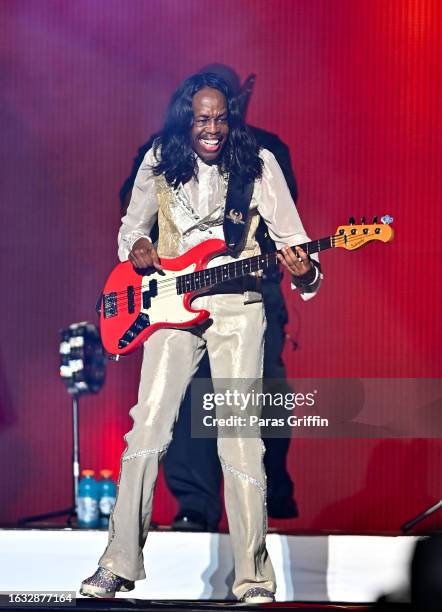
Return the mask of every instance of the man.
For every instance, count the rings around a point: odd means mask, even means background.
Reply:
[[[177,501],[178,511],[172,523],[172,529],[183,531],[217,531],[222,511],[220,495],[222,471],[218,457],[216,439],[209,437],[191,437],[191,391],[189,387],[181,404],[171,443],[163,460],[163,472],[167,486]],[[278,265],[266,269],[262,277],[261,288],[266,320],[263,367],[264,391],[285,393],[293,391],[286,381],[286,371],[282,358],[288,314],[280,284],[283,276]],[[291,435],[290,430],[284,438],[283,432],[278,430],[278,437],[267,437],[262,429],[265,448],[264,463],[267,479],[267,512],[269,517],[279,519],[294,518],[298,516],[298,509],[293,495],[294,485],[286,464]],[[294,203],[297,199],[297,187],[288,148],[276,134],[247,124],[260,147],[269,150],[275,157],[282,171]],[[221,64],[210,64],[197,72],[202,73],[211,72],[224,79],[237,99],[244,122],[256,79],[256,74],[250,74],[242,85],[238,75],[231,67]],[[135,180],[141,164],[158,135],[153,135],[139,150],[133,164],[131,172],[120,191],[121,215],[126,214]],[[261,220],[255,233],[262,252],[273,252],[277,249],[269,236],[265,223]],[[208,379],[212,377],[207,352],[200,361],[195,377]],[[264,406],[263,416],[286,416],[285,408],[281,408],[282,414],[265,414],[269,410]],[[151,232],[151,238],[157,240],[158,228],[156,223]],[[280,381],[275,390],[275,379]]]
[[[260,151],[254,139],[245,127],[235,99],[224,80],[208,73],[191,76],[177,89],[169,105],[165,125],[154,147],[147,153],[136,179],[130,204],[119,233],[119,255],[122,260],[129,259],[136,269],[155,268],[161,271],[161,257],[175,257],[211,238],[223,238],[227,219],[238,225],[238,216],[225,213],[227,176],[241,184],[253,184],[253,194],[246,219],[239,218],[245,231],[239,252],[224,256],[223,261],[259,254],[255,233],[260,217],[265,219],[272,238],[281,250],[279,260],[293,275],[294,281],[305,298],[312,297],[319,284],[319,271],[299,247],[294,253],[288,246],[308,240],[278,164],[267,150]],[[193,330],[163,329],[157,331],[145,342],[138,401],[132,409],[133,428],[126,436],[127,447],[122,456],[118,497],[110,522],[108,546],[100,559],[97,572],[82,583],[81,594],[95,596],[114,596],[116,591],[133,590],[135,581],[145,578],[142,550],[147,536],[152,510],[152,497],[160,460],[168,448],[179,404],[204,352],[208,351],[213,379],[256,379],[261,377],[265,320],[262,303],[237,282],[212,287],[210,294],[196,297],[194,305],[211,311],[210,324]],[[259,436],[244,438],[238,436],[218,438],[218,450],[224,476],[225,500],[235,564],[234,595],[247,604],[273,602],[276,587],[273,569],[265,545],[266,524],[263,446]],[[159,225],[158,250],[150,242],[149,233],[157,217]]]
[[[180,407],[178,419],[174,429],[174,435],[163,463],[163,471],[166,483],[178,503],[178,512],[172,523],[172,529],[183,531],[217,531],[222,509],[220,496],[221,482],[221,467],[217,456],[216,439],[191,437],[191,392],[189,388]],[[286,371],[282,358],[288,314],[280,284],[282,277],[279,265],[267,269],[262,277],[261,288],[266,320],[263,367],[264,391],[285,393],[292,391],[286,380]],[[290,430],[284,438],[282,430],[278,432],[278,437],[267,437],[262,429],[263,442],[265,446],[264,463],[267,479],[267,513],[270,518],[281,519],[298,517],[298,510],[294,495],[294,485],[286,464],[291,435]],[[275,157],[282,171],[294,203],[297,199],[297,187],[288,148],[276,134],[247,124],[260,147],[269,150]],[[232,68],[223,64],[209,64],[199,71],[213,73],[224,79],[237,99],[240,111],[245,121],[256,78],[256,74],[250,74],[242,84],[238,75]],[[261,252],[273,252],[277,249],[269,236],[265,223],[261,220],[256,233]],[[152,142],[142,147],[135,161],[132,173],[120,193],[123,201],[126,193],[131,190],[139,167],[148,149],[152,146]],[[209,359],[206,354],[201,361],[196,376],[202,378],[211,378]],[[276,415],[274,409],[264,406],[263,417],[286,416],[286,410],[281,407],[281,414]],[[275,389],[275,378],[278,382]]]

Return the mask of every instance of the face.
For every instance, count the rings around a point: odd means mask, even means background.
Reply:
[[[202,160],[208,163],[214,162],[219,156],[224,145],[227,140],[229,130],[228,123],[228,114],[226,98],[220,91],[208,87],[204,87],[195,94],[192,100],[193,113],[194,115],[191,133],[192,148]]]

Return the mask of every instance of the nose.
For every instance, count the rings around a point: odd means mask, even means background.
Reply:
[[[217,133],[218,129],[218,126],[215,118],[211,118],[213,119],[209,119],[206,126],[206,131],[210,133],[211,134]]]

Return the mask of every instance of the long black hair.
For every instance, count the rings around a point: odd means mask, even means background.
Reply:
[[[192,149],[190,132],[193,122],[193,114],[192,101],[193,97],[201,88],[208,87],[220,91],[225,97],[227,102],[229,134],[226,142],[217,160],[220,172],[233,174],[245,183],[253,180],[262,176],[262,161],[259,155],[259,148],[254,136],[245,125],[235,97],[226,82],[220,77],[212,73],[199,73],[189,77],[178,87],[172,97],[167,110],[165,123],[154,144],[155,157],[159,160],[153,169],[155,175],[164,174],[168,184],[174,187],[187,182],[193,177],[197,178],[197,165],[196,156]]]

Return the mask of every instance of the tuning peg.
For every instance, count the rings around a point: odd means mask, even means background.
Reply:
[[[354,217],[350,217],[349,220],[349,225],[353,225],[355,224],[355,220]]]
[[[392,217],[389,215],[384,215],[381,219],[382,223],[385,224],[389,225],[390,224],[393,222],[393,217]]]
[[[364,225],[366,224],[366,220],[365,216],[362,216],[361,219],[361,224]]]
[[[374,216],[373,219],[372,223],[375,224],[379,223],[378,222],[378,216]]]

